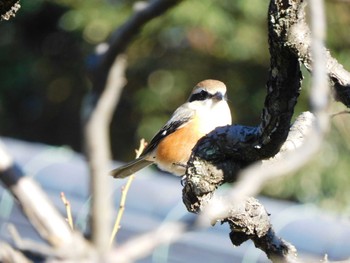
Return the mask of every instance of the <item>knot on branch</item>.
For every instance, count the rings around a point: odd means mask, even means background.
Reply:
[[[295,247],[281,238],[277,237],[270,223],[269,215],[262,204],[260,204],[258,200],[254,198],[248,198],[243,202],[239,202],[231,208],[226,218],[221,220],[221,223],[228,223],[231,229],[230,238],[233,245],[238,246],[250,239],[256,247],[264,251],[268,257],[274,262],[297,262],[297,251]]]
[[[229,224],[231,231],[230,236],[231,240],[234,245],[238,246],[247,240],[251,238],[256,237],[260,238],[266,235],[271,227],[269,219],[269,215],[262,204],[261,204],[254,198],[247,198],[244,202],[240,202],[236,205],[230,209],[229,213],[227,218],[224,219],[220,222]]]

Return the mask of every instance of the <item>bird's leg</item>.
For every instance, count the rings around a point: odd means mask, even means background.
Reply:
[[[185,169],[183,170],[185,171],[187,167],[187,164],[178,162],[172,164],[175,166],[179,166]],[[182,175],[181,181],[181,185],[184,186],[186,182],[187,177],[185,173]]]
[[[186,183],[187,177],[187,176],[185,173],[181,178],[181,185],[184,187]]]
[[[185,168],[187,168],[187,164],[185,163],[175,162],[177,163],[173,163],[173,165],[179,166]]]

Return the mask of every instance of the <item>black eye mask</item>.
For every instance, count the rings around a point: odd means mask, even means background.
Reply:
[[[189,101],[189,102],[196,101],[203,101],[207,99],[214,98],[212,97],[219,98],[226,98],[226,93],[223,97],[221,94],[222,93],[216,92],[215,94],[211,94],[204,90],[200,91],[202,92],[196,93],[190,96]]]

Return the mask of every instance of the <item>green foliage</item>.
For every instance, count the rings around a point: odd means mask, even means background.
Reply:
[[[91,44],[97,44],[103,41],[105,41],[115,28],[122,24],[128,17],[131,13],[131,7],[123,1],[116,1],[108,3],[101,3],[101,1],[92,0],[88,1],[56,0],[55,3],[69,8],[70,9],[61,16],[58,22],[59,27],[66,31],[80,31],[84,40]]]
[[[133,159],[133,150],[141,137],[150,139],[178,105],[186,99],[194,84],[204,79],[215,78],[224,81],[229,89],[229,98],[235,122],[247,125],[254,125],[258,123],[265,95],[265,84],[268,72],[269,58],[267,39],[267,10],[269,1],[253,0],[203,0],[199,1],[187,0],[165,14],[149,23],[134,40],[127,50],[129,65],[127,73],[128,83],[123,93],[114,118],[111,129],[114,157],[123,160]],[[81,150],[80,109],[81,102],[90,85],[85,69],[95,62],[92,54],[96,45],[107,40],[114,30],[126,21],[131,14],[135,1],[117,0],[102,1],[92,0],[57,0],[51,1],[33,0],[21,2],[22,6],[15,19],[0,23],[0,59],[2,66],[0,92],[0,135],[53,144],[67,144],[77,150]],[[265,190],[265,194],[303,201],[313,201],[334,209],[335,202],[346,207],[349,193],[347,172],[350,168],[347,158],[349,134],[333,129],[321,154],[296,176],[276,182]],[[333,55],[350,70],[350,37],[348,33],[350,4],[340,1],[328,1],[327,8],[329,29],[327,43]],[[303,91],[295,113],[308,109],[307,90],[310,79],[306,78]],[[345,116],[344,124],[350,120]]]
[[[348,173],[349,167],[348,153],[350,149],[350,116],[345,115],[338,115],[332,118],[332,127],[331,131],[326,138],[320,151],[312,160],[312,161],[299,171],[296,175],[292,175],[269,183],[265,190],[265,194],[276,197],[297,200],[301,202],[313,202],[330,210],[337,211],[343,211],[350,212],[347,208],[350,206],[350,191],[349,193],[350,178]],[[341,107],[338,107],[331,110],[338,113]]]

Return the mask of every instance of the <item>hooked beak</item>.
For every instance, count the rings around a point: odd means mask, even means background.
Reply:
[[[213,99],[217,101],[221,101],[221,100],[225,99],[225,95],[220,92],[216,92],[213,96]]]

